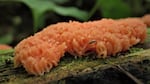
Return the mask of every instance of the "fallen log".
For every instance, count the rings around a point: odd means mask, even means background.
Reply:
[[[115,80],[114,76],[116,75],[116,83],[114,82],[115,84],[120,82],[123,81],[123,80],[127,82],[121,83],[138,82],[131,78],[119,68],[118,67],[118,66],[123,68],[126,72],[130,73],[135,76],[136,80],[137,79],[141,81],[139,82],[146,83],[150,82],[148,77],[150,76],[150,67],[149,69],[150,61],[150,49],[146,49],[148,50],[143,50],[139,52],[134,53],[123,56],[113,57],[106,59],[96,59],[82,58],[76,59],[72,58],[68,59],[63,59],[60,63],[58,67],[56,67],[49,72],[50,73],[45,73],[45,75],[41,76],[37,76],[29,75],[22,67],[20,68],[14,68],[12,63],[6,64],[0,66],[0,81],[1,83],[18,84],[27,84],[27,83],[31,84],[35,84],[35,82],[41,84],[55,83],[64,84],[70,83],[74,84],[79,83],[83,83],[89,80],[93,80],[94,83],[95,78],[97,82],[93,84],[99,83],[103,83],[109,80],[109,82],[111,82]],[[125,78],[121,79],[119,78],[123,76]],[[147,78],[144,77],[147,76]],[[113,79],[112,81],[110,80]]]
[[[120,56],[109,57],[111,58],[105,59],[95,59],[90,57],[78,58],[77,59],[69,57],[64,57],[64,59],[61,59],[61,61],[57,67],[53,68],[50,72],[46,73],[42,76],[37,76],[29,75],[25,70],[23,67],[18,68],[14,68],[13,62],[13,50],[7,51],[0,54],[0,83],[5,84],[52,84],[85,84],[83,83],[90,84],[100,84],[98,83],[105,84],[130,84],[128,83],[137,84],[149,84],[150,82],[150,50],[149,48],[150,40],[146,40],[148,41],[142,45],[138,46],[135,47],[145,48],[144,49],[136,51],[135,53],[135,51],[131,49],[130,53],[126,52],[126,53],[117,54]],[[150,38],[148,35],[148,39]]]

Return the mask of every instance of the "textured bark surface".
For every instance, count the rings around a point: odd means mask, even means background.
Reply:
[[[123,56],[109,58],[107,59],[96,59],[82,58],[76,59],[72,58],[68,59],[62,59],[58,67],[53,68],[49,73],[45,73],[45,75],[41,76],[34,76],[27,74],[27,72],[22,68],[13,68],[13,64],[11,63],[7,63],[3,65],[0,66],[0,81],[1,83],[16,84],[35,84],[35,82],[41,84],[46,84],[50,83],[59,84],[81,84],[85,83],[94,84],[100,83],[111,84],[113,83],[118,84],[123,84],[139,82],[145,83],[150,83],[150,58],[150,49],[149,49]],[[128,75],[127,73],[128,73],[133,76],[133,78]]]

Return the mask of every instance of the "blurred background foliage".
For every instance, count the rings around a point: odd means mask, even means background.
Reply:
[[[59,22],[67,21],[71,20],[75,20],[83,22],[83,21],[96,20],[103,18],[111,18],[116,19],[120,18],[133,17],[139,17],[144,15],[145,14],[150,13],[150,0],[0,0],[0,11],[1,9],[0,16],[0,44],[4,43],[7,44],[14,46],[21,40],[26,37],[32,35],[36,32],[40,31],[40,30],[48,25],[53,24]]]

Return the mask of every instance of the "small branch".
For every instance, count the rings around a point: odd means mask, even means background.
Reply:
[[[130,73],[124,69],[119,65],[116,66],[118,70],[122,72],[135,82],[137,84],[145,84],[143,83],[138,79]]]

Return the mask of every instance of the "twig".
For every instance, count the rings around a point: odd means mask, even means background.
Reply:
[[[135,82],[137,84],[145,84],[143,83],[138,79],[130,73],[124,69],[119,65],[117,65],[117,69],[120,69],[118,70],[122,72]]]

